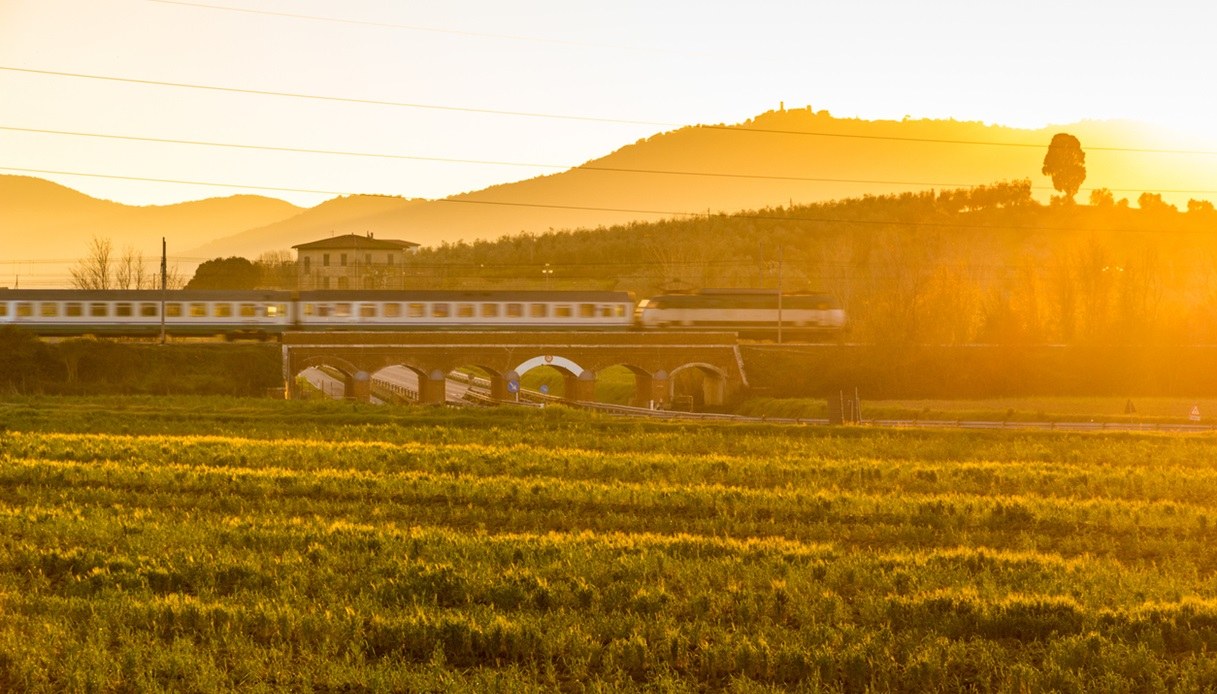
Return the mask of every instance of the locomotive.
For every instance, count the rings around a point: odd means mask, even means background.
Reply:
[[[0,325],[16,325],[41,335],[146,336],[160,334],[183,335],[272,338],[286,331],[375,330],[716,330],[765,335],[780,324],[791,331],[840,332],[846,325],[845,311],[827,294],[783,294],[770,290],[705,290],[689,294],[667,294],[636,302],[630,293],[617,291],[404,290],[380,291],[325,290],[295,292],[268,290],[237,291],[81,290],[0,290]]]

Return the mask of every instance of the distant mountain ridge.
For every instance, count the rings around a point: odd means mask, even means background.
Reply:
[[[284,201],[262,196],[240,195],[160,206],[133,206],[94,198],[52,182],[32,177],[0,175],[0,235],[3,239],[0,261],[74,258],[84,254],[93,237],[110,238],[117,253],[128,246],[146,254],[159,253],[161,237],[172,237],[178,253],[220,236],[228,235],[289,217],[302,209]]]
[[[1014,179],[1031,179],[1036,197],[1045,201],[1053,191],[1040,170],[1050,137],[1059,131],[1077,135],[1087,153],[1087,178],[1078,200],[1084,202],[1091,187],[1109,187],[1117,197],[1135,200],[1142,191],[1178,191],[1163,196],[1176,205],[1217,190],[1217,158],[1185,156],[1163,150],[1188,149],[1189,144],[1170,134],[1130,123],[1090,121],[1031,130],[979,123],[936,120],[876,121],[838,118],[808,109],[770,111],[738,125],[692,126],[651,136],[567,171],[430,201],[359,195],[336,198],[308,210],[262,196],[236,196],[158,207],[135,207],[90,198],[65,187],[28,177],[0,176],[0,260],[79,257],[93,235],[113,238],[115,247],[158,248],[161,236],[170,236],[179,254],[202,258],[237,255],[249,257],[338,234],[363,233],[433,245],[568,228],[590,228],[676,216],[766,208],[932,188],[956,188]]]

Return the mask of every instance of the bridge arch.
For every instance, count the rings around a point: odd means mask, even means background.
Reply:
[[[671,371],[669,379],[669,395],[673,400],[679,394],[692,395],[694,407],[699,409],[704,406],[719,407],[726,405],[728,376],[723,370],[713,364],[702,362],[691,362],[675,368]]]
[[[586,369],[573,361],[565,357],[553,355],[543,355],[534,357],[523,362],[514,368],[513,370],[517,375],[521,375],[535,368],[543,366],[549,366],[557,368],[564,371],[569,374],[576,377],[583,373]]]

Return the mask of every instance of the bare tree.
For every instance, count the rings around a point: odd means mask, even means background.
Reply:
[[[159,280],[147,267],[144,256],[136,251],[131,246],[127,246],[119,259],[114,271],[114,287],[118,289],[137,289],[154,288],[159,285]]]
[[[92,240],[87,256],[79,261],[76,267],[71,269],[71,279],[73,286],[79,289],[98,289],[103,290],[111,288],[112,260],[112,244],[109,238],[103,239],[95,236]]]

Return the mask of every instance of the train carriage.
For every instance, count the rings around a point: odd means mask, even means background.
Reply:
[[[158,290],[0,290],[0,324],[16,325],[44,335],[79,335],[142,336],[156,333],[161,329],[163,309],[165,331],[177,335],[237,335],[266,336],[275,335],[288,328],[290,317],[291,293],[275,291],[183,291],[162,292]]]
[[[846,326],[846,314],[834,297],[823,293],[802,293],[780,294],[775,290],[707,289],[695,293],[662,295],[639,302],[638,323],[644,329],[730,330],[749,335],[770,335],[780,326],[795,333],[822,334],[841,332]]]
[[[634,302],[627,292],[594,291],[504,291],[417,290],[413,291],[310,291],[299,294],[296,327],[307,330],[448,329],[586,329],[590,330],[627,329],[632,325]]]

